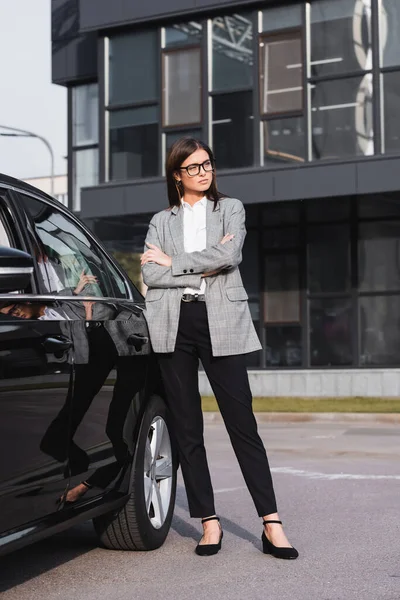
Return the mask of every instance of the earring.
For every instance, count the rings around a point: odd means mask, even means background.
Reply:
[[[179,198],[183,197],[182,196],[182,191],[181,189],[182,185],[182,181],[175,178],[175,182],[176,188],[178,192]]]

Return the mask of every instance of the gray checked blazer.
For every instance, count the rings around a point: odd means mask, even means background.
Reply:
[[[242,259],[242,249],[246,233],[245,224],[245,211],[241,200],[230,198],[222,198],[214,211],[214,201],[207,201],[206,224],[206,250],[188,253],[184,251],[183,208],[175,207],[157,213],[150,222],[146,243],[152,243],[172,258],[172,267],[165,267],[152,263],[145,264],[142,269],[143,279],[148,288],[146,296],[146,308],[145,315],[148,323],[151,341],[154,351],[158,353],[169,353],[174,351],[178,327],[182,294],[185,287],[199,288],[202,280],[201,274],[221,268],[217,275],[206,277],[206,301],[213,356],[223,356],[247,353],[262,349],[253,325],[247,301],[248,297],[243,285],[238,266]],[[235,234],[233,240],[224,244],[219,243],[226,233]]]

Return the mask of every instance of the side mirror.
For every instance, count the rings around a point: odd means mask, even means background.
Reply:
[[[25,290],[31,284],[31,278],[34,269],[32,256],[22,251],[12,248],[0,246],[0,293],[9,293],[18,290]]]

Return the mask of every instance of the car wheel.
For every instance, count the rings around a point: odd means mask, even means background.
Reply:
[[[168,428],[167,409],[161,398],[154,396],[150,400],[144,416],[137,444],[131,475],[131,490],[128,502],[120,510],[94,518],[95,529],[105,547],[120,550],[152,550],[160,547],[165,541],[171,524],[175,501],[177,464]]]

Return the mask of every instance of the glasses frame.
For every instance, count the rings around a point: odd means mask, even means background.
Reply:
[[[179,170],[184,170],[186,171],[188,176],[191,177],[195,177],[199,175],[202,167],[205,173],[213,172],[215,170],[215,166],[214,162],[210,159],[205,160],[202,164],[194,163],[185,167],[179,167]],[[196,167],[199,169],[196,173],[191,175],[188,170],[192,167]],[[211,167],[211,169],[205,169],[204,165],[207,163],[210,163]]]

